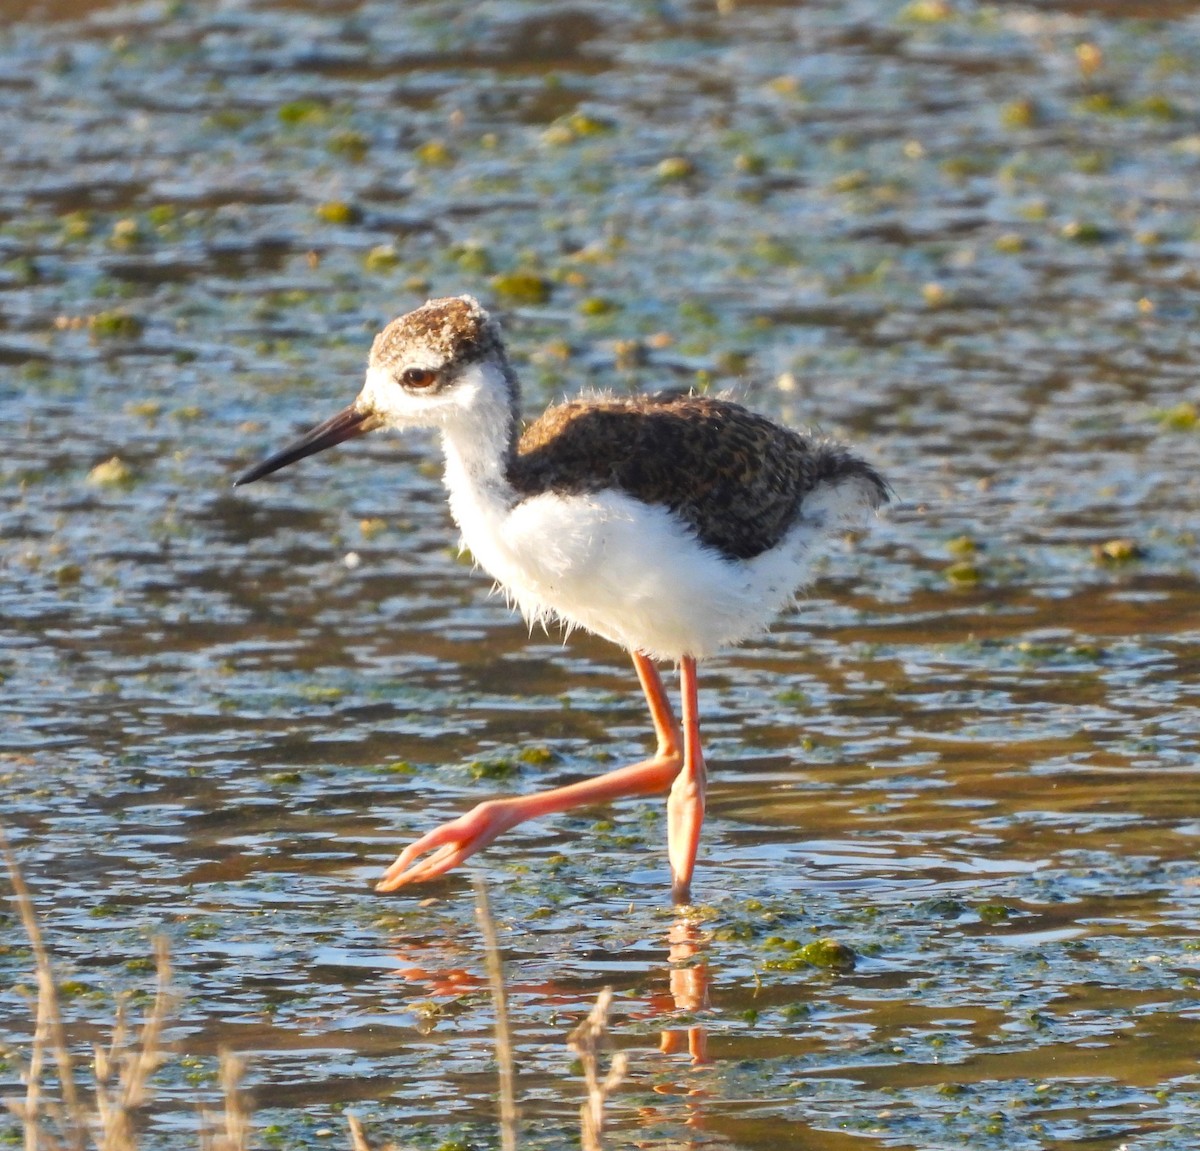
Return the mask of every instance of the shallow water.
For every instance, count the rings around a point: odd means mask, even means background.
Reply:
[[[613,1146],[1183,1149],[1200,1139],[1197,1054],[1200,789],[1197,362],[1200,21],[1194,4],[609,3],[108,5],[55,2],[0,10],[0,396],[3,401],[0,815],[34,889],[81,1048],[108,1026],[118,994],[147,989],[152,936],[169,937],[181,1001],[147,1134],[163,1146],[193,1146],[194,1102],[216,1100],[216,1051],[245,1053],[262,1145],[341,1142],[349,1106],[378,1143],[496,1145],[491,1009],[467,876],[389,898],[371,894],[371,881],[413,834],[489,795],[565,782],[644,755],[650,725],[624,654],[588,637],[531,637],[456,553],[431,441],[373,438],[235,494],[235,472],[352,398],[376,328],[429,296],[471,290],[502,314],[531,410],[583,388],[730,388],[764,412],[846,437],[887,472],[900,500],[866,535],[836,545],[798,611],[758,643],[709,665],[701,688],[713,784],[693,919],[682,927],[668,906],[662,804],[638,801],[520,828],[481,857],[505,953],[529,1146],[576,1146],[579,1084],[563,1039],[605,984],[615,988],[614,1042],[631,1056],[630,1079],[610,1105]],[[14,916],[0,911],[0,1040],[22,1049],[31,1030],[30,957]],[[857,967],[839,975],[806,964],[796,946],[824,936],[854,948]],[[0,1094],[16,1089],[17,1062],[0,1063]]]

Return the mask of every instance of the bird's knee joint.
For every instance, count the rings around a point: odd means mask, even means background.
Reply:
[[[692,803],[703,802],[705,791],[703,784],[697,778],[680,774],[672,785],[670,796],[671,801],[677,803]]]

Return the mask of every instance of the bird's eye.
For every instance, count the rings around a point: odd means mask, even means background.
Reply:
[[[402,372],[401,380],[405,387],[421,389],[430,387],[437,380],[437,373],[430,369],[411,367]]]

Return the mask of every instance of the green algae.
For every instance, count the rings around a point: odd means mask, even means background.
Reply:
[[[552,283],[543,275],[529,270],[519,270],[494,276],[490,282],[491,288],[498,298],[514,303],[537,305],[548,301],[552,292]]]
[[[317,218],[327,223],[341,225],[352,225],[361,221],[362,215],[361,207],[344,200],[331,200],[320,203],[313,209]]]

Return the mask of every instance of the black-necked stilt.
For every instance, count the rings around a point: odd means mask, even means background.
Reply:
[[[873,467],[837,444],[799,434],[727,400],[687,394],[579,399],[553,407],[522,432],[518,382],[507,358],[497,322],[470,296],[434,300],[389,324],[374,340],[364,387],[351,405],[237,479],[246,484],[307,456],[377,428],[428,427],[441,432],[450,507],[468,549],[529,621],[585,628],[629,650],[648,702],[659,744],[654,755],[641,763],[540,794],[491,800],[428,833],[405,849],[376,886],[381,892],[440,876],[525,819],[618,797],[668,791],[668,851],[675,902],[688,901],[705,801],[705,768],[699,735],[696,660],[764,630],[805,581],[815,547],[833,528],[857,521],[888,499],[888,486]],[[655,664],[656,659],[678,661],[681,673],[683,727],[676,721]]]

